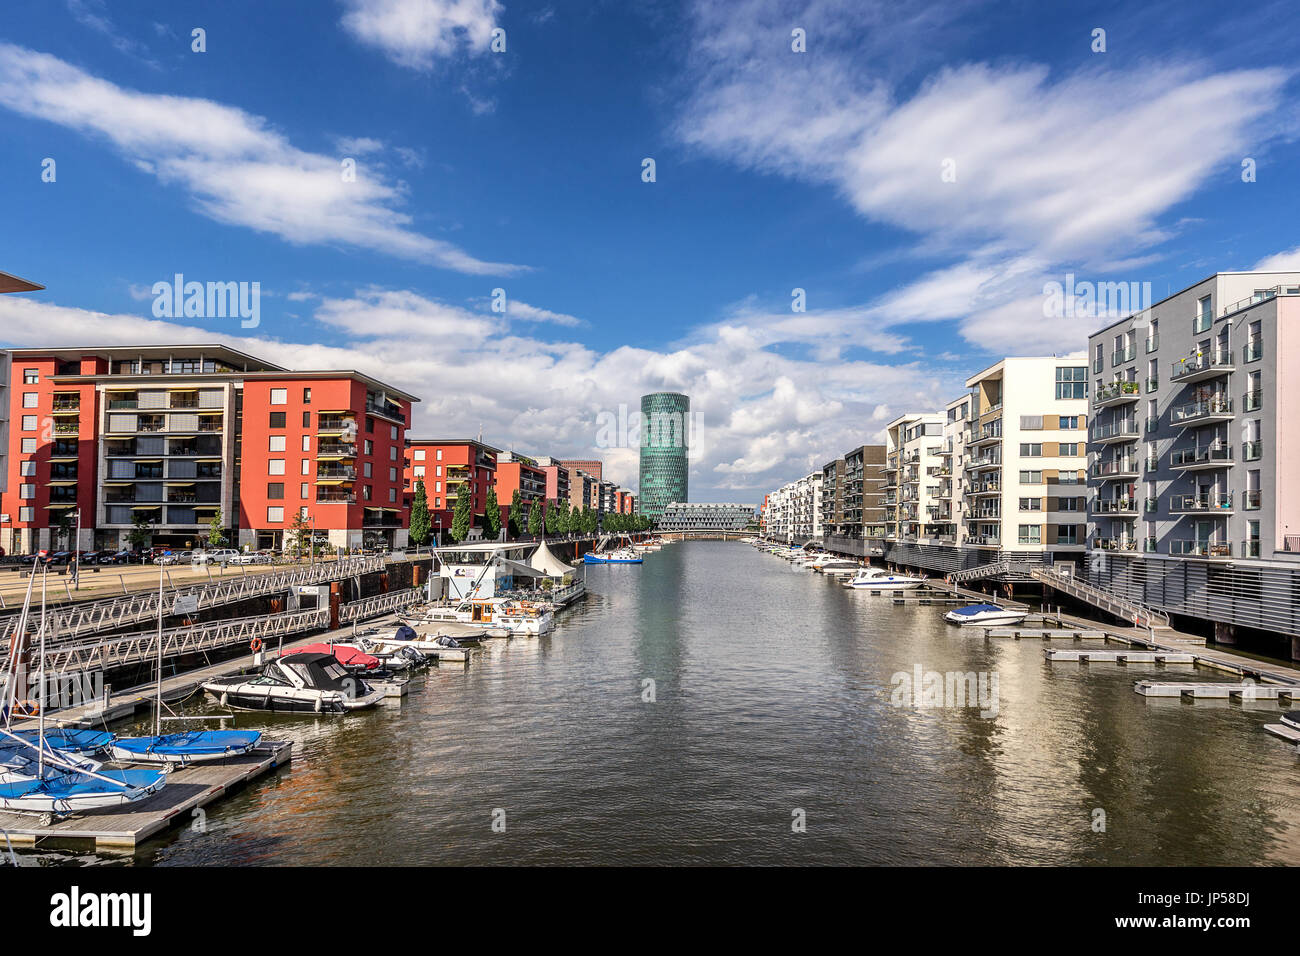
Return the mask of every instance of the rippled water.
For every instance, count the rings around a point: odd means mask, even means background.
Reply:
[[[985,641],[943,624],[938,607],[895,607],[889,599],[852,592],[740,543],[696,542],[665,547],[640,566],[588,567],[589,596],[545,639],[498,642],[466,668],[447,667],[416,678],[403,705],[343,718],[239,719],[296,743],[293,764],[210,808],[206,834],[183,829],[144,847],[134,860],[161,864],[810,863],[1244,864],[1300,861],[1300,763],[1294,751],[1260,729],[1279,712],[1276,705],[1150,703],[1131,690],[1138,678],[1197,679],[1191,667],[1047,664],[1039,641]],[[986,719],[976,709],[891,707],[892,675],[922,670],[997,673],[998,714]],[[795,810],[806,813],[806,833],[791,832]],[[642,701],[644,679],[654,680],[655,702]],[[496,810],[505,811],[506,832],[492,831]],[[1105,833],[1093,831],[1097,808],[1106,812]],[[45,863],[90,859],[49,853]]]

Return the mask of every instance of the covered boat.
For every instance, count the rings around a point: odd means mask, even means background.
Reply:
[[[101,752],[114,740],[114,733],[85,729],[68,729],[45,730],[44,739],[48,747],[65,753],[92,756]],[[14,731],[13,735],[36,747],[40,734],[35,729],[24,731]]]
[[[959,625],[969,625],[990,626],[1016,624],[1022,622],[1027,615],[1027,611],[1004,608],[995,604],[984,603],[971,605],[949,611],[944,618],[949,623]]]
[[[259,743],[263,734],[253,731],[186,731],[163,735],[117,738],[108,749],[114,760],[126,763],[186,764],[223,759],[248,753]]]
[[[311,653],[332,654],[349,673],[358,674],[378,671],[383,663],[379,658],[365,652],[358,647],[346,644],[322,643],[309,644],[296,650],[300,653]]]
[[[201,685],[204,691],[224,706],[247,710],[292,713],[339,713],[375,707],[383,700],[383,688],[374,688],[363,679],[349,674],[332,654],[314,653],[293,653],[269,662],[259,676],[228,676],[206,681]]]
[[[589,552],[582,557],[585,564],[640,564],[644,562],[643,557],[635,552],[624,549],[610,552]]]
[[[27,780],[0,784],[0,807],[6,810],[63,816],[80,811],[109,808],[139,801],[162,789],[168,776],[164,770],[142,769],[79,771],[65,771],[47,766],[42,776]]]

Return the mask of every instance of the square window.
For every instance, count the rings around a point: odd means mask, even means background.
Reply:
[[[35,485],[30,483],[20,484],[19,497],[22,499],[31,499],[35,497]]]
[[[26,477],[34,477],[36,474],[36,462],[32,460],[25,460],[20,463],[20,475]]]
[[[283,452],[286,448],[286,437],[283,435],[273,435],[269,437],[269,451],[274,452]]]
[[[269,404],[274,405],[287,405],[287,389],[281,388],[274,388],[270,390],[270,399]]]
[[[38,407],[39,399],[39,393],[35,392],[24,392],[22,407],[26,409],[34,409]]]
[[[285,475],[285,459],[270,459],[268,462],[268,474],[273,475]]]
[[[275,500],[284,498],[284,483],[268,483],[267,490],[267,495],[268,499]]]
[[[282,412],[271,412],[269,415],[269,428],[282,428],[286,427],[286,413]]]
[[[34,507],[28,506],[20,506],[19,511],[19,520],[23,522],[30,522],[34,521]]]
[[[268,523],[283,523],[284,519],[284,508],[281,506],[267,507],[267,519]]]
[[[32,385],[39,384],[39,369],[29,368],[24,370],[23,375],[23,385]]]
[[[35,431],[37,428],[37,416],[33,415],[23,415],[22,420],[21,431]]]
[[[415,449],[414,452],[413,459],[416,461],[426,461],[426,453],[425,449]]]
[[[26,454],[35,453],[36,449],[36,438],[21,438],[21,452]]]

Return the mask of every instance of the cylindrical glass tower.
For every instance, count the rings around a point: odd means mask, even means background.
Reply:
[[[688,501],[688,479],[690,398],[684,394],[671,392],[645,394],[641,399],[641,432],[639,474],[639,509],[642,514],[657,522],[668,503]]]

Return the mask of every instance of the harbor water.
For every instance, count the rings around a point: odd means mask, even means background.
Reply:
[[[37,850],[41,863],[234,865],[641,864],[1300,864],[1300,763],[1294,750],[1261,729],[1280,713],[1277,704],[1152,702],[1131,689],[1139,679],[1210,679],[1189,667],[1048,664],[1039,640],[985,640],[943,623],[941,607],[908,606],[848,589],[738,542],[691,542],[666,546],[639,566],[587,567],[590,592],[545,638],[493,642],[466,667],[443,666],[416,678],[402,704],[341,718],[240,716],[234,725],[294,740],[293,763],[208,808],[207,814],[126,856]],[[983,702],[899,698],[917,672],[976,674],[997,697]]]

